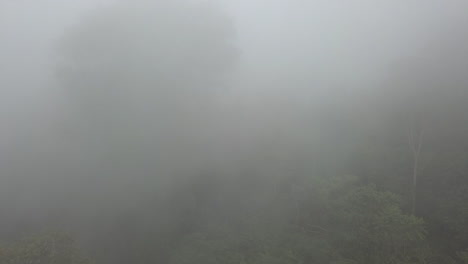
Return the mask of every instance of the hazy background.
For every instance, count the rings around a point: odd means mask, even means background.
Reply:
[[[0,229],[5,238],[54,227],[78,230],[78,237],[96,244],[111,240],[115,221],[128,217],[128,222],[115,225],[144,226],[146,222],[169,222],[188,217],[181,215],[163,217],[149,210],[177,204],[172,197],[199,183],[201,193],[220,192],[213,207],[220,211],[244,212],[248,206],[267,203],[275,190],[285,182],[299,188],[305,175],[333,175],[350,173],[344,169],[355,149],[368,140],[366,135],[382,122],[379,116],[392,107],[392,86],[406,79],[400,75],[408,61],[418,63],[427,59],[433,50],[440,50],[445,37],[454,38],[466,32],[466,1],[448,0],[347,0],[216,0],[139,1],[87,0],[1,0],[0,8],[0,206],[4,223]],[[208,213],[199,219],[215,218]]]

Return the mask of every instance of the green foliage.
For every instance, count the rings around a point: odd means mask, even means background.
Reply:
[[[419,263],[424,256],[424,241],[426,236],[426,232],[423,220],[414,216],[404,214],[400,207],[400,200],[398,196],[389,192],[384,192],[377,190],[375,186],[371,185],[357,188],[337,198],[335,202],[336,210],[332,213],[333,231],[334,232],[333,239],[335,245],[344,258],[362,263]]]
[[[75,242],[69,235],[62,233],[51,233],[28,238],[12,244],[0,248],[0,264],[41,264],[45,263],[50,264],[91,264],[92,261],[80,254],[80,253],[75,246]]]
[[[241,263],[246,264],[280,263],[291,264],[307,263],[307,261],[325,261],[329,259],[327,252],[328,248],[322,241],[312,239],[304,234],[297,233],[280,235],[277,237],[265,235],[264,237],[252,237],[245,233],[241,234],[230,233],[223,236],[219,234],[212,235],[200,234],[195,234],[186,240],[182,247],[175,251],[171,263],[177,264],[194,263],[228,263],[237,264]]]
[[[468,252],[466,249],[465,251],[461,251],[457,252],[457,255],[459,259],[460,259],[463,264],[464,264],[468,263]]]

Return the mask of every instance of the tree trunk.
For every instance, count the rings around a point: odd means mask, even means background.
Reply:
[[[420,156],[423,139],[424,132],[421,127],[417,133],[413,127],[410,127],[409,138],[409,146],[412,152],[413,160],[412,184],[411,193],[411,211],[413,215],[415,214],[416,204],[417,196],[416,198],[419,169]]]

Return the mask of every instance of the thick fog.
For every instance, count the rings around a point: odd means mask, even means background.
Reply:
[[[356,150],[368,141],[368,135],[388,127],[382,117],[404,108],[407,90],[414,99],[427,92],[412,82],[413,67],[443,63],[450,66],[433,69],[439,81],[449,78],[465,81],[463,72],[454,73],[451,67],[464,68],[462,55],[445,56],[446,60],[432,57],[433,53],[455,50],[464,56],[462,47],[444,47],[448,38],[463,43],[467,31],[466,2],[454,0],[354,0],[348,1],[326,0],[156,0],[73,0],[2,0],[0,4],[0,185],[1,235],[7,240],[27,234],[55,228],[70,230],[96,257],[112,263],[130,263],[131,255],[108,256],[124,247],[116,237],[129,238],[147,232],[134,230],[162,230],[172,222],[184,221],[209,224],[236,214],[248,214],[269,203],[278,190],[284,188],[307,189],[307,175],[334,176],[352,174],[345,168]],[[444,109],[453,101],[445,101],[436,93],[434,109]],[[208,203],[209,212],[186,214],[186,208],[201,208]],[[207,198],[209,202],[192,197],[192,192]],[[108,245],[102,252],[94,246]],[[115,229],[124,230],[117,235]]]

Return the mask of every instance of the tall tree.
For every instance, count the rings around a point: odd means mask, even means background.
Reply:
[[[174,222],[161,223],[161,218],[148,225],[147,219],[155,219],[157,215],[171,214],[163,209],[160,201],[147,201],[161,198],[166,191],[188,174],[197,173],[198,168],[211,156],[210,131],[215,125],[216,97],[225,86],[225,82],[234,66],[237,54],[234,41],[234,33],[230,20],[216,6],[204,1],[174,0],[146,1],[142,0],[119,2],[98,11],[74,28],[63,40],[60,52],[62,59],[59,65],[58,73],[74,114],[76,137],[82,154],[78,171],[80,175],[78,184],[87,194],[86,199],[81,194],[79,204],[86,207],[84,199],[89,200],[89,207],[84,210],[90,214],[99,211],[92,225],[102,227],[100,232],[88,235],[99,237],[89,242],[105,245],[110,253],[103,254],[106,261],[114,263],[145,262],[156,259],[163,263],[167,254],[164,250],[154,249],[143,254],[143,247],[139,248],[130,245],[164,245],[164,236],[151,235],[162,231],[182,228]],[[104,235],[105,230],[112,232],[118,230],[129,237],[124,240]],[[134,234],[148,234],[143,237]]]

